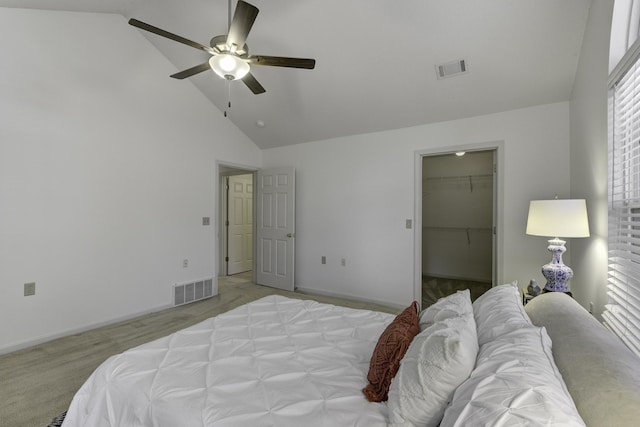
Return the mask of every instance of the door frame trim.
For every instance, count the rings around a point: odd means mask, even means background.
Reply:
[[[503,235],[504,225],[503,221],[504,215],[503,197],[504,191],[504,156],[505,146],[504,141],[488,141],[479,143],[450,146],[443,146],[414,151],[414,275],[413,292],[415,300],[422,301],[422,158],[427,156],[447,154],[459,151],[484,151],[495,150],[495,158],[496,166],[494,186],[494,224],[495,230],[493,254],[493,287],[503,282]]]

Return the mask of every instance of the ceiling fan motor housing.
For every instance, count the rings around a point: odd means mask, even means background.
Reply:
[[[221,53],[228,53],[232,52],[231,47],[226,44],[227,39],[227,35],[219,35],[214,37],[210,41],[210,45],[216,52]],[[249,51],[248,47],[245,43],[241,48],[235,47],[234,54],[243,58],[248,56]]]

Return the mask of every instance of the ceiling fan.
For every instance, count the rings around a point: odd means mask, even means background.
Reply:
[[[242,0],[238,0],[232,20],[230,16],[228,34],[215,36],[210,41],[210,47],[171,33],[135,19],[130,19],[128,24],[170,39],[194,48],[202,50],[212,55],[208,61],[172,75],[170,77],[178,79],[183,79],[213,68],[216,74],[227,80],[236,80],[241,79],[254,94],[260,94],[266,91],[250,72],[251,65],[256,65],[311,69],[315,68],[315,59],[295,58],[258,55],[250,55],[245,41],[259,11],[256,7]]]

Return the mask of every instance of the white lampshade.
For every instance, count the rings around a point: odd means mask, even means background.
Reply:
[[[585,199],[556,199],[554,200],[534,200],[530,202],[526,233],[529,235],[564,238],[585,237],[589,237],[589,227]]]
[[[250,68],[248,63],[235,55],[227,54],[219,54],[211,57],[209,63],[214,72],[224,79],[231,80],[241,79],[249,72]]]

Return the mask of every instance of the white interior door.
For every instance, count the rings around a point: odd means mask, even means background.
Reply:
[[[294,291],[294,262],[295,250],[294,246],[295,220],[295,170],[291,167],[258,170],[257,177],[257,198],[256,215],[257,219],[256,260],[256,280],[258,284],[265,285],[281,289]]]
[[[253,257],[253,176],[249,174],[229,177],[228,186],[228,265],[227,275],[230,275],[248,271],[252,269]]]

